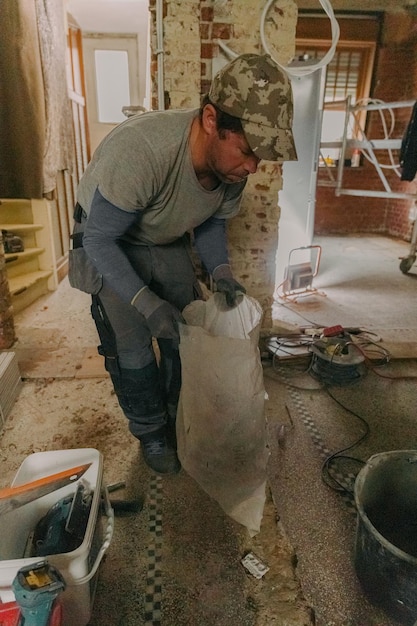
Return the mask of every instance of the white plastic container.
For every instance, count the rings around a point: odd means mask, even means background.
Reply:
[[[63,607],[63,626],[86,626],[90,620],[92,611],[98,570],[102,557],[110,545],[114,524],[114,515],[108,497],[107,490],[103,483],[103,460],[100,452],[91,448],[84,448],[34,453],[28,456],[21,465],[11,485],[16,486],[87,463],[91,463],[90,467],[79,480],[0,516],[0,601],[5,602],[15,600],[11,586],[16,573],[21,567],[35,563],[45,558],[60,571],[66,583],[66,588],[60,597]],[[39,521],[57,501],[74,493],[80,480],[94,491],[83,542],[76,550],[44,557],[24,557],[28,537]],[[104,500],[106,524],[104,530],[100,504],[103,496]]]

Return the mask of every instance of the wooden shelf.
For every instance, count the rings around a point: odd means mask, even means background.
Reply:
[[[28,248],[21,252],[13,252],[5,254],[6,263],[9,264],[15,262],[21,261],[27,258],[33,257],[43,253],[45,249],[41,248]]]
[[[12,296],[16,296],[30,288],[40,282],[48,279],[52,275],[52,271],[44,271],[40,270],[32,272],[23,274],[9,279],[9,286],[10,292]]]
[[[27,232],[39,230],[42,230],[43,225],[38,223],[34,224],[30,224],[8,223],[0,223],[0,230],[6,230],[12,232]]]
[[[55,289],[57,285],[56,261],[53,243],[53,228],[52,203],[44,199],[1,199],[0,204],[0,229],[10,232],[23,240],[23,251],[9,252],[4,255],[5,266],[14,313],[21,311],[41,296]]]

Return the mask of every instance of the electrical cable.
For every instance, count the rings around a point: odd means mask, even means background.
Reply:
[[[356,349],[362,354],[367,365],[371,363],[370,355],[372,354],[379,355],[380,357],[378,365],[386,365],[390,361],[391,355],[389,351],[385,348],[383,346],[379,346],[374,342],[368,339],[364,339],[362,343],[359,335],[358,340],[355,344]],[[370,345],[373,347],[372,350],[365,348]]]
[[[357,365],[339,365],[322,359],[314,355],[311,361],[310,370],[311,375],[321,381],[324,385],[335,386],[346,386],[354,383],[361,379],[363,375]]]
[[[323,328],[327,326],[325,325],[321,325],[317,323],[312,321],[293,309],[287,305],[281,302],[277,302],[279,305],[287,309],[293,313],[294,313],[306,321],[314,327],[317,328]]]
[[[262,45],[266,53],[270,55],[277,64],[280,67],[290,75],[294,77],[299,77],[311,74],[317,70],[328,65],[333,58],[340,35],[340,27],[335,17],[331,3],[327,0],[319,0],[321,5],[331,22],[332,42],[331,46],[323,58],[317,63],[308,67],[294,67],[284,66],[275,59],[271,53],[267,44],[265,34],[265,23],[267,14],[271,6],[276,0],[268,0],[261,15],[260,32]]]
[[[297,390],[312,392],[315,391],[323,391],[323,386],[318,381],[318,386],[313,387],[309,386],[305,386],[297,385],[292,382],[289,382],[288,377],[288,372],[287,370],[285,376],[280,375],[278,369],[273,364],[273,372],[278,375],[278,378],[269,374],[267,369],[263,373],[276,381],[284,384],[287,386]],[[304,368],[303,370],[299,370],[293,374],[294,377],[302,375],[308,373],[308,369]]]
[[[274,373],[278,374],[279,380],[287,385],[296,389],[313,391],[322,388],[321,385],[318,387],[304,387],[288,382],[288,367],[286,367],[285,376],[282,376],[277,365],[277,359],[279,359],[279,354],[283,352],[289,356],[293,357],[294,355],[290,348],[294,348],[308,346],[311,344],[312,338],[307,338],[305,337],[298,343],[294,335],[289,343],[286,338],[272,337],[265,342],[265,346],[272,356],[272,368]],[[297,368],[297,369],[293,376],[298,376],[304,374],[309,373],[309,360],[306,365],[302,363],[305,359],[305,355],[303,355],[291,361],[291,366]],[[267,374],[267,370],[265,370],[265,374]]]
[[[354,337],[354,340],[347,342],[344,339],[343,346],[351,345],[362,355],[366,365],[372,370],[379,366],[387,365],[391,358],[391,353],[384,346],[378,345],[377,340],[371,340],[369,336],[374,335],[378,341],[380,340],[379,336],[371,331],[357,327],[348,327],[343,329],[346,334]],[[280,336],[274,335],[268,338],[265,342],[266,348],[274,357],[278,358],[285,355],[294,357],[301,356],[306,356],[301,353],[297,353],[297,348],[306,348],[311,351],[312,346],[320,347],[320,342],[322,343],[321,333],[327,326],[313,324],[312,329],[318,329],[317,334],[295,333]],[[316,337],[318,341],[313,341]],[[338,365],[333,362],[332,365]],[[311,329],[303,329],[306,331]]]
[[[333,386],[344,387],[358,382],[366,374],[365,366],[378,375],[376,367],[386,365],[390,360],[391,355],[386,348],[369,339],[369,334],[375,334],[370,331],[352,328],[352,333],[356,334],[356,341],[347,341],[346,338],[339,343],[327,345],[322,337],[316,340],[313,336],[302,334],[293,334],[286,336],[271,336],[265,343],[265,347],[272,356],[272,364],[274,371],[278,372],[277,361],[291,357],[292,365],[305,361],[309,352],[311,356],[307,364],[302,370],[298,369],[296,375],[308,373],[323,387]],[[350,346],[359,353],[360,357],[355,357],[346,353]],[[292,387],[305,390],[310,388],[290,384]],[[329,346],[333,351],[330,356],[325,354]],[[346,354],[337,362],[336,360],[344,350]],[[371,359],[375,359],[379,355],[378,364],[374,364]],[[382,377],[397,380],[402,377]],[[417,377],[408,376],[404,379],[413,379]],[[350,329],[344,329],[348,337]]]
[[[356,382],[363,377],[364,373],[363,367],[364,357],[361,351],[359,357],[355,357],[350,347],[355,350],[358,348],[355,343],[350,340],[350,336],[346,334],[346,338],[341,338],[337,344],[331,343],[331,338],[326,338],[315,341],[311,344],[312,357],[310,367],[310,372],[312,376],[318,379],[326,386],[346,386]]]
[[[291,291],[287,293],[279,291],[280,287],[287,281],[283,281],[274,291],[274,297],[280,300],[284,300],[288,302],[295,303],[302,297],[319,293],[319,295],[326,297],[326,294],[323,292],[318,292],[318,290],[310,285],[310,286],[303,289]]]
[[[323,463],[321,471],[323,482],[333,489],[353,495],[353,489],[348,488],[335,478],[334,472],[332,470],[337,462],[343,461],[352,464],[358,464],[362,467],[366,462],[354,457],[345,455],[343,453],[356,447],[366,439],[370,432],[370,428],[365,419],[339,401],[330,391],[328,387],[335,384],[342,385],[349,384],[357,379],[360,373],[349,366],[345,366],[345,373],[340,369],[330,368],[331,360],[327,362],[329,367],[320,369],[319,374],[320,380],[324,383],[324,387],[329,396],[340,406],[360,420],[364,427],[364,433],[354,442],[348,446],[328,456]],[[352,342],[350,343],[363,355],[365,363],[375,374],[379,375],[375,368],[370,363],[369,356],[362,346],[356,344]],[[383,355],[384,364],[388,363],[390,355],[385,348],[378,346],[380,351]],[[388,378],[392,380],[411,379],[416,379],[416,376],[406,376],[394,377],[381,375],[384,378]],[[339,471],[339,475],[343,475],[343,472]],[[314,364],[310,370],[313,371]],[[375,344],[369,341],[367,343]]]
[[[376,375],[382,378],[390,380],[416,380],[417,376],[411,375],[404,375],[396,376],[384,375],[377,371],[377,366],[387,365],[391,358],[391,354],[387,349],[382,346],[378,346],[375,342],[373,342],[368,339],[362,345],[356,344],[357,349],[361,351],[365,359],[365,363],[370,370]],[[378,353],[383,355],[378,364],[373,363],[370,358],[370,353]],[[370,345],[374,346],[373,351],[367,350],[362,346]]]
[[[327,383],[322,380],[320,382],[320,387],[314,388],[297,385],[289,381],[287,376],[288,372],[286,370],[286,375],[281,377],[284,384],[295,389],[312,392],[317,390],[320,391],[325,390],[330,397],[346,411],[360,420],[364,427],[364,431],[362,435],[351,444],[333,453],[326,458],[322,465],[321,472],[322,479],[324,483],[335,491],[348,493],[351,495],[353,492],[339,481],[335,476],[333,469],[337,463],[344,462],[348,462],[351,464],[358,464],[362,467],[365,463],[361,460],[351,456],[342,454],[354,448],[364,441],[369,434],[370,430],[369,426],[365,419],[341,403],[330,391]],[[302,371],[297,372],[298,375],[308,373],[310,373],[310,367]],[[277,373],[274,357],[273,358],[273,369]],[[338,473],[342,476],[342,471]]]
[[[348,408],[341,402],[326,388],[326,391],[333,400],[335,402],[346,411],[356,417],[361,422],[364,427],[364,432],[358,439],[348,446],[333,453],[325,459],[322,465],[321,472],[322,479],[325,484],[336,491],[348,493],[353,496],[353,490],[349,489],[339,481],[331,473],[331,466],[335,464],[336,459],[347,461],[361,466],[365,465],[365,462],[357,458],[345,455],[343,453],[356,447],[366,439],[370,432],[370,427],[366,420],[354,411]]]
[[[308,373],[319,382],[320,387],[314,388],[296,385],[288,380],[288,371],[281,378],[283,383],[292,388],[311,392],[317,390],[325,390],[330,397],[342,408],[360,421],[363,427],[363,433],[352,443],[327,456],[322,464],[321,471],[322,482],[335,491],[348,494],[351,498],[354,494],[354,482],[358,471],[351,469],[357,466],[363,467],[367,462],[344,453],[360,445],[370,435],[370,427],[366,420],[356,412],[346,406],[331,393],[329,387],[338,386],[344,386],[358,381],[363,375],[359,369],[365,365],[376,375],[392,380],[405,380],[416,379],[417,376],[386,376],[378,373],[377,368],[371,361],[370,357],[380,355],[379,366],[387,365],[391,357],[390,351],[370,339],[370,334],[378,337],[374,332],[352,327],[351,331],[356,337],[356,342],[349,340],[343,341],[343,337],[335,338],[336,344],[330,344],[333,351],[327,359],[313,356],[307,368],[297,371],[296,375]],[[312,337],[308,337],[301,335],[293,335],[289,337],[270,337],[270,344],[266,346],[273,356],[273,371],[277,374],[276,359],[279,350],[293,349],[298,346],[310,349],[322,339],[316,340]],[[342,365],[335,360],[342,350],[346,350],[350,346],[364,358],[353,363],[346,363]],[[341,464],[349,464],[349,473],[340,468]],[[348,329],[344,329],[344,333],[348,333]]]
[[[313,73],[317,70],[328,65],[333,58],[335,53],[337,44],[340,36],[340,27],[335,17],[331,3],[327,0],[319,0],[321,5],[331,22],[332,42],[331,46],[323,58],[318,62],[307,67],[291,67],[288,65],[285,66],[279,63],[273,56],[270,51],[266,41],[265,30],[265,25],[266,17],[271,6],[277,0],[268,0],[262,12],[260,20],[260,34],[262,46],[266,54],[270,55],[277,65],[289,75],[295,77],[305,76]],[[220,39],[217,39],[216,42],[223,51],[229,58],[233,59],[240,55],[236,53]]]

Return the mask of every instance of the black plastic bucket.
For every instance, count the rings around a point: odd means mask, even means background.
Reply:
[[[391,616],[407,626],[413,626],[417,621],[417,450],[399,450],[373,455],[359,473],[355,483],[355,500],[358,513],[354,555],[356,572],[363,588],[371,600],[385,610]]]

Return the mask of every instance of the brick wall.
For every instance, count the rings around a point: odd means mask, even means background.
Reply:
[[[378,233],[410,240],[412,226],[408,217],[412,201],[400,199],[371,198],[364,196],[335,196],[333,189],[322,185],[329,177],[321,167],[316,200],[315,229],[316,234],[339,234],[360,232]],[[372,97],[388,102],[406,101],[416,99],[417,95],[417,20],[406,13],[385,13],[384,18],[382,38],[377,55]],[[344,168],[343,187],[348,188],[383,191],[383,185],[373,165],[363,159],[363,165],[359,168]],[[417,186],[415,182],[402,182],[392,170],[383,169],[393,191],[413,194],[417,194]],[[411,108],[395,109],[395,127],[392,138],[403,137],[411,112]],[[371,112],[369,118],[368,137],[376,138],[385,136],[379,112]],[[381,163],[390,165],[389,154],[384,151],[378,151],[377,156]],[[390,126],[390,117],[385,119]]]
[[[0,350],[5,350],[12,347],[16,340],[12,305],[6,269],[3,243],[3,239],[0,232]]]
[[[166,100],[171,108],[187,106],[198,106],[202,95],[207,92],[213,73],[213,68],[222,52],[217,40],[220,40],[238,54],[246,52],[263,52],[260,33],[260,18],[267,1],[260,0],[200,0],[164,0],[164,63]],[[275,285],[275,271],[279,215],[278,192],[282,185],[280,164],[263,162],[256,175],[251,176],[246,188],[240,214],[229,223],[228,228],[231,261],[236,278],[244,284],[249,294],[260,302],[265,312],[264,326],[271,325],[271,307]],[[265,36],[272,56],[285,65],[294,55],[297,8],[294,0],[281,0],[273,4],[266,17],[265,24]],[[155,17],[153,12],[153,37],[152,48],[155,53]],[[155,86],[156,57],[154,53],[153,72]],[[151,0],[151,7],[155,8],[155,0]]]

